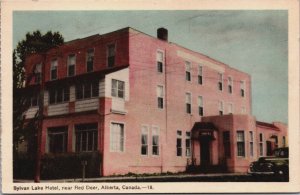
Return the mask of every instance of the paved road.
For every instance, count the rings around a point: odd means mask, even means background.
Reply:
[[[84,182],[96,182],[94,183],[101,182],[289,182],[287,177],[263,176],[258,176],[256,177],[246,174],[226,173],[228,174],[186,174],[176,175],[154,176],[144,176],[146,177],[141,176],[121,177],[111,177],[89,178],[85,179]],[[46,180],[42,180],[41,183],[54,183],[77,182],[82,182],[82,178],[77,178],[75,179],[68,179]],[[19,183],[25,183],[23,182],[30,183],[34,181],[30,180],[14,180],[14,182]]]

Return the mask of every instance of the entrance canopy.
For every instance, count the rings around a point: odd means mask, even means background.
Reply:
[[[193,127],[191,133],[192,131],[192,139],[196,140],[203,139],[215,139],[214,131],[217,131],[217,129],[214,125],[213,123],[209,122],[196,122]]]

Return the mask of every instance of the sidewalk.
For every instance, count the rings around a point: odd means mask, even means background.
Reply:
[[[166,181],[170,180],[171,181],[175,179],[176,180],[186,180],[190,179],[193,180],[197,179],[214,178],[242,176],[247,176],[247,173],[209,173],[207,174],[180,174],[168,175],[146,176],[116,176],[93,178],[86,178],[85,177],[84,182],[132,182],[149,181],[147,180],[154,181]],[[45,180],[41,180],[41,183],[61,183],[78,182],[82,182],[82,178],[77,178],[75,179],[65,179]],[[35,182],[33,180],[29,180],[15,179],[14,182],[17,183],[31,183]]]

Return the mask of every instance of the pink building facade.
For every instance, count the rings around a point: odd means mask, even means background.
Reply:
[[[187,166],[225,166],[229,172],[246,172],[250,163],[260,156],[271,155],[271,151],[276,147],[287,146],[287,126],[281,123],[270,124],[256,121],[255,117],[251,115],[251,76],[208,57],[167,41],[168,32],[164,29],[158,29],[158,38],[150,36],[131,28],[125,28],[106,34],[93,36],[68,42],[57,48],[53,48],[45,54],[37,54],[28,56],[26,63],[26,76],[31,79],[27,86],[31,99],[31,106],[26,113],[26,118],[33,118],[38,110],[38,91],[41,83],[45,83],[43,105],[42,154],[52,153],[57,154],[64,153],[99,152],[102,160],[98,171],[104,176],[116,174],[140,173],[180,172],[186,170]]]

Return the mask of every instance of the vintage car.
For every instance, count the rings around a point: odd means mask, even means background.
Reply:
[[[273,156],[261,157],[256,161],[251,163],[248,172],[253,175],[259,175],[257,174],[263,175],[267,175],[269,174],[283,176],[288,176],[289,172],[289,151],[287,147],[283,147],[285,148],[278,148],[273,151]]]

